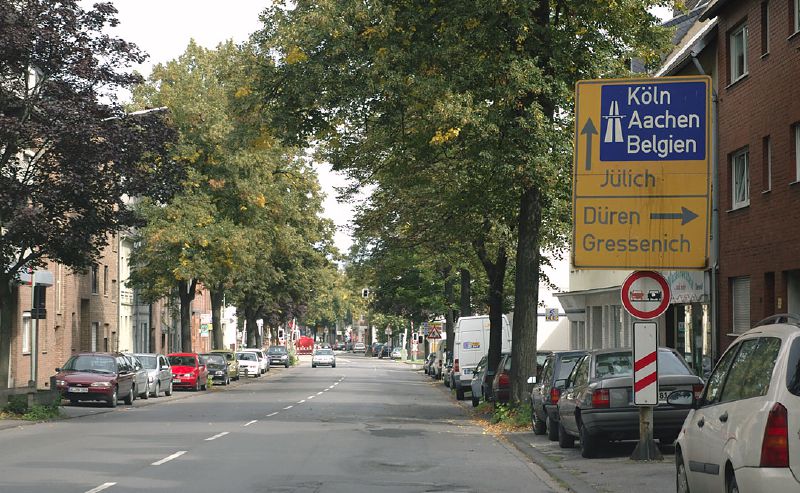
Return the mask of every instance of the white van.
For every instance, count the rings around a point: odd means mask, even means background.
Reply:
[[[470,390],[473,371],[482,357],[488,354],[490,331],[490,323],[488,315],[459,318],[454,329],[453,370],[453,380],[458,400],[463,400],[465,390]],[[502,321],[502,339],[501,352],[511,352],[511,329],[507,318],[503,314]]]

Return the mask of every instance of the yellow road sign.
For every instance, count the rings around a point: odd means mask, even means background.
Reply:
[[[710,215],[711,79],[705,76],[579,81],[576,87],[576,105],[573,198],[573,266],[586,269],[704,269],[707,262]]]

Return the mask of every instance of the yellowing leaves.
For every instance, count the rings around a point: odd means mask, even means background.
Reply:
[[[304,62],[308,60],[308,56],[298,47],[294,46],[295,47],[290,48],[285,58],[285,62],[289,65]]]
[[[467,29],[472,30],[476,28],[480,25],[480,21],[479,20],[474,18],[470,18],[465,22],[465,26]]]
[[[263,194],[259,193],[255,198],[254,201],[255,205],[256,205],[261,208],[264,208],[266,204],[266,198]]]
[[[234,97],[238,99],[243,98],[248,96],[253,92],[247,87],[239,87],[235,93]]]
[[[430,139],[430,144],[435,145],[441,145],[451,141],[457,138],[460,132],[460,128],[450,128],[445,131],[437,130],[434,136]]]

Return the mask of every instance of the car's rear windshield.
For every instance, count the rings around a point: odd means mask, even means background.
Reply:
[[[631,375],[633,372],[632,353],[628,352],[621,352],[617,353],[612,353],[598,354],[595,358],[595,373],[598,378],[611,378],[621,376]]]
[[[582,356],[579,354],[577,355],[564,356],[561,358],[560,365],[557,371],[556,380],[566,379]]]
[[[245,353],[237,353],[236,355],[238,360],[251,361],[258,361],[257,357],[255,353],[251,353],[247,352]]]
[[[195,357],[191,356],[180,356],[172,355],[168,357],[169,361],[172,366],[187,366],[196,367],[196,361]]]
[[[114,358],[110,356],[98,355],[76,355],[69,359],[62,368],[63,370],[84,371],[103,373],[116,373],[116,363]]]
[[[222,355],[214,354],[206,354],[202,356],[205,363],[213,365],[222,365],[222,366],[226,365],[225,359]]]
[[[286,347],[282,346],[273,346],[268,349],[268,353],[271,354],[285,354],[288,352],[287,351]]]
[[[658,370],[659,374],[670,375],[692,375],[691,370],[686,365],[681,358],[671,351],[658,351]]]
[[[333,351],[329,349],[318,349],[316,352],[316,354],[321,355],[332,355],[333,353]]]
[[[157,369],[157,357],[149,355],[136,355],[136,357],[141,363],[144,368],[149,369]]]

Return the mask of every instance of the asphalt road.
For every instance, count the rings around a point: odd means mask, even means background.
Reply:
[[[291,369],[273,368],[267,378],[253,379],[243,385],[201,393],[178,392],[179,398],[142,400],[106,413],[0,431],[0,493],[97,493],[168,492],[172,493],[319,492],[543,492],[558,491],[546,475],[511,447],[486,434],[428,378],[404,364],[341,353],[336,368],[311,368],[307,361]]]

